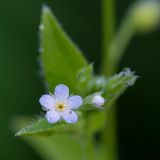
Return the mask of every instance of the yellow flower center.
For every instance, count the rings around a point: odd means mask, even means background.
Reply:
[[[65,110],[66,106],[67,105],[63,102],[59,102],[55,104],[56,111],[61,112],[63,112]]]

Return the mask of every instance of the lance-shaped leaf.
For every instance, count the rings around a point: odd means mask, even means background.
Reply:
[[[95,95],[101,95],[105,97],[106,99],[106,104],[104,104],[104,108],[108,109],[108,107],[112,105],[117,99],[126,89],[134,84],[138,77],[131,70],[127,68],[128,69],[125,69],[121,72],[108,79],[104,79],[104,77],[98,77],[98,79],[102,79],[102,83],[101,90],[103,90],[104,91],[97,92],[91,95],[90,95],[84,99],[84,105],[86,104],[85,108],[82,107],[82,110],[85,111],[89,111],[93,110],[94,111],[99,110],[99,112],[92,112],[94,113],[90,115],[87,122],[88,125],[87,130],[90,133],[88,134],[93,134],[102,129],[106,124],[106,115],[104,111],[100,109],[103,109],[101,108],[97,109],[92,103],[92,100]],[[94,84],[96,85],[98,84],[96,83]],[[96,87],[94,88],[97,88],[97,86]],[[95,120],[96,122],[93,121]],[[96,78],[95,81],[96,82]],[[99,84],[98,86],[99,87]]]
[[[134,72],[133,72],[128,68],[125,69],[121,72],[120,73],[115,75],[107,80],[106,84],[105,89],[106,90],[104,94],[105,98],[109,99],[108,100],[108,105],[109,105],[115,101],[127,88],[133,85],[136,81],[138,77],[138,76],[135,75]]]
[[[40,39],[41,63],[42,72],[44,75],[46,81],[50,90],[54,90],[52,89],[58,84],[62,83],[68,85],[71,89],[72,91],[76,91],[77,84],[76,81],[77,81],[76,77],[77,73],[81,68],[86,66],[88,64],[87,63],[81,52],[75,45],[63,30],[61,26],[57,21],[54,15],[53,15],[48,7],[44,6],[42,12],[40,28]]]
[[[36,132],[33,133],[31,130],[32,127],[37,124],[31,123],[35,125],[30,125],[30,129],[29,127],[26,127],[26,129],[29,129],[29,135],[38,135],[38,136],[25,136],[21,136],[21,139],[28,143],[34,149],[40,154],[43,159],[48,160],[54,160],[52,159],[60,160],[64,159],[69,160],[81,160],[83,155],[82,153],[83,150],[80,144],[81,142],[78,141],[75,137],[70,134],[68,136],[68,134],[64,132],[63,134],[55,134],[51,136],[46,136],[47,134],[47,132],[43,133],[35,134]],[[30,117],[17,117],[13,119],[11,125],[14,132],[19,128],[23,127],[30,119]],[[24,135],[28,135],[27,130],[24,129],[17,133],[17,136]],[[41,122],[45,120],[41,119],[40,119]],[[44,121],[42,124],[44,125]],[[40,135],[42,135],[44,136],[39,136]],[[53,124],[52,127],[54,126]]]
[[[34,121],[30,124],[20,130],[16,133],[16,136],[30,136],[35,135],[46,136],[51,135],[55,133],[62,134],[78,132],[81,133],[81,131],[79,130],[81,130],[83,126],[83,122],[81,121],[79,121],[75,124],[67,124],[64,122],[63,121],[58,123],[53,124],[49,124],[45,118],[39,118],[39,119]],[[17,119],[19,120],[15,123],[16,127],[17,125],[20,121],[25,121],[22,119]]]
[[[80,108],[81,111],[85,111],[96,110],[97,108],[93,105],[92,100],[95,95],[100,95],[106,99],[106,105],[110,105],[112,103],[129,87],[133,85],[136,81],[138,77],[130,69],[126,68],[121,72],[120,73],[113,76],[109,78],[108,78],[101,76],[93,76],[91,80],[90,79],[91,84],[90,82],[91,85],[89,85],[91,90],[92,90],[92,94],[85,97],[83,101],[83,106],[86,106]],[[105,107],[105,104],[104,105]]]

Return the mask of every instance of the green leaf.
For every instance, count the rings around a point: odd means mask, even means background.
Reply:
[[[126,68],[121,72],[109,78],[107,78],[103,76],[92,76],[92,78],[90,80],[89,86],[91,90],[91,94],[85,97],[83,101],[83,107],[80,108],[81,111],[89,111],[94,110],[97,108],[93,106],[92,101],[93,97],[96,95],[100,95],[106,98],[106,105],[110,105],[111,104],[129,87],[133,85],[136,81],[138,77],[130,69]]]
[[[134,72],[133,72],[128,68],[125,69],[121,72],[108,79],[105,87],[106,92],[104,94],[105,98],[109,99],[107,104],[109,105],[113,103],[127,88],[133,85],[136,81],[138,77],[138,76],[135,75]]]
[[[55,17],[51,12],[49,8],[45,6],[42,10],[41,22],[40,29],[40,36],[41,64],[42,70],[46,80],[48,84],[49,90],[53,90],[56,85],[62,83],[68,85],[71,89],[72,91],[76,91],[77,85],[77,74],[79,70],[87,65],[87,63],[81,52],[75,45],[63,30],[61,26],[57,21]]]
[[[63,159],[68,160],[79,160],[83,159],[83,154],[82,150],[83,150],[81,143],[77,134],[75,135],[66,135],[66,133],[62,133],[64,134],[55,134],[51,136],[21,136],[20,138],[30,145],[39,155],[41,155],[42,158],[46,160],[54,160],[52,159],[61,160]],[[23,127],[30,119],[30,117],[16,117],[10,122],[12,122],[11,125],[12,129],[14,132],[19,128]]]
[[[91,64],[87,66],[82,68],[78,73],[77,77],[78,89],[77,87],[78,91],[82,94],[81,95],[87,96],[86,95],[91,89],[89,84],[92,80],[94,77],[94,73],[93,64]]]
[[[81,133],[81,129],[83,128],[83,122],[79,120],[76,124],[66,124],[66,123],[62,121],[63,122],[59,122],[54,124],[49,124],[45,118],[39,118],[39,119],[34,121],[30,124],[20,130],[16,133],[16,136],[31,136],[33,135],[46,136],[57,133],[59,134],[70,133],[74,133],[76,132]],[[16,122],[18,125],[19,121],[24,121],[23,119],[20,119]]]
[[[113,76],[109,78],[107,78],[103,76],[93,76],[90,82],[91,82],[89,86],[93,93],[84,98],[83,107],[80,108],[81,111],[89,111],[94,110],[97,108],[93,106],[92,101],[93,97],[96,95],[100,95],[106,98],[106,104],[103,106],[110,105],[115,101],[116,101],[119,96],[129,87],[133,85],[136,81],[138,77],[130,69],[126,68],[121,72],[120,73]]]

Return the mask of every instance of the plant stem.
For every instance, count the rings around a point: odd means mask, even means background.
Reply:
[[[107,49],[109,50],[104,53],[105,55],[103,60],[102,69],[103,73],[108,76],[109,76],[116,72],[117,69],[120,61],[126,48],[126,47],[130,41],[132,37],[135,32],[135,29],[133,24],[131,23],[130,18],[131,17],[127,16],[126,17],[123,21],[115,37],[112,41],[109,48]]]
[[[118,153],[117,155],[117,143],[116,126],[116,104],[113,104],[110,111],[108,112],[106,112],[106,117],[107,115],[106,122],[106,126],[103,132],[102,133],[102,148],[104,153],[103,154],[103,160],[115,160],[119,159],[117,157]]]
[[[115,17],[114,12],[115,14],[114,7],[114,0],[102,0],[102,68],[106,69],[105,64],[108,58],[107,52],[108,54],[108,49],[112,41],[113,36],[115,27]]]
[[[105,64],[108,63],[108,49],[111,44],[112,40],[113,40],[113,36],[115,28],[115,17],[114,4],[114,0],[102,0],[102,70],[103,74],[107,75],[108,69],[108,65]],[[103,141],[102,148],[103,152],[102,159],[107,160],[115,160],[116,158],[116,137],[115,132],[116,134],[115,127],[116,129],[115,116],[115,108],[112,108],[110,114],[106,113],[106,116],[110,115],[109,116],[111,117],[107,117],[107,119],[109,126],[106,126],[103,132],[102,133],[102,143]]]
[[[86,139],[86,151],[87,153],[85,157],[85,160],[95,160],[94,151],[94,141],[93,136],[88,136]]]
[[[102,29],[102,45],[103,43],[102,50],[102,66],[101,70],[104,75],[109,76],[110,76],[116,72],[119,63],[126,47],[134,33],[134,28],[131,22],[130,21],[130,17],[126,16],[116,35],[115,34],[113,39],[113,37],[115,26],[114,17],[115,19],[114,10],[114,0],[102,0],[102,8],[103,18],[102,24],[103,28]],[[103,132],[102,133],[102,145],[103,151],[104,157],[103,155],[104,160],[116,160],[118,159],[117,155],[117,151],[116,130],[116,106],[114,103],[113,105],[109,111],[107,110],[106,115],[106,119],[107,123],[105,128]]]

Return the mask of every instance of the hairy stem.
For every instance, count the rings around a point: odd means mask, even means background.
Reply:
[[[102,0],[103,20],[102,24],[103,28],[102,33],[102,39],[103,43],[102,50],[102,66],[101,70],[104,75],[109,76],[110,76],[115,73],[118,67],[120,61],[126,48],[132,37],[135,31],[133,25],[130,20],[130,17],[127,15],[121,25],[117,33],[114,35],[115,22],[114,9],[114,0]],[[114,103],[109,113],[108,112],[107,110],[106,115],[106,121],[107,123],[105,128],[103,132],[102,133],[102,145],[104,152],[104,159],[113,160],[114,160],[118,159],[117,155],[117,151],[116,130],[116,106]]]
[[[133,25],[130,20],[130,18],[131,17],[127,16],[126,17],[122,23],[119,29],[111,43],[110,46],[106,52],[102,70],[103,70],[103,73],[108,76],[112,75],[117,69],[120,61],[126,48],[132,37],[135,32],[135,29]]]
[[[115,27],[115,17],[114,12],[115,14],[114,9],[114,0],[102,0],[102,65],[103,73],[107,72],[104,70],[106,69],[105,65],[108,58],[108,49],[112,41],[113,36]]]
[[[102,0],[102,66],[101,70],[103,74],[108,75],[108,69],[112,66],[109,66],[108,61],[108,51],[111,44],[113,40],[113,38],[115,27],[115,21],[114,0]],[[109,117],[107,117],[106,121],[108,121],[108,125],[107,123],[106,126],[103,132],[102,133],[102,146],[103,154],[102,159],[107,160],[115,160],[116,158],[117,149],[116,148],[116,134],[115,127],[116,129],[115,114],[115,107],[114,107],[109,114]],[[106,116],[108,116],[108,113],[106,113]]]

